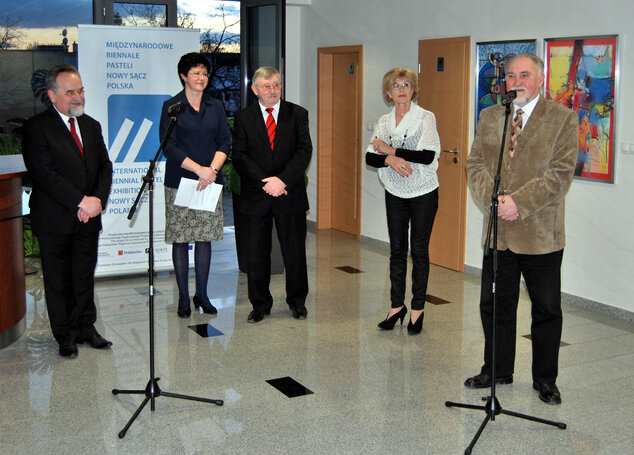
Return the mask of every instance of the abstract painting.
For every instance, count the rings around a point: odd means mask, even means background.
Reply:
[[[571,38],[554,38],[545,40],[545,62],[546,68],[545,97],[577,112],[579,119],[579,146],[574,177],[610,183],[614,182],[614,145],[615,105],[617,49],[617,35],[610,36]]]
[[[477,76],[476,125],[478,120],[481,110],[490,106],[501,103],[502,96],[506,93],[505,84],[505,71],[504,66],[507,59],[517,54],[524,53],[535,53],[536,49],[536,40],[522,40],[520,41],[508,41],[482,42],[476,43],[477,53]]]

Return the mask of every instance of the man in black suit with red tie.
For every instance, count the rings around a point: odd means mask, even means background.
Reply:
[[[23,157],[33,183],[30,205],[33,229],[39,239],[47,308],[52,332],[59,345],[59,354],[65,357],[77,357],[77,343],[88,342],[94,349],[108,348],[112,343],[101,336],[94,327],[97,312],[94,300],[94,272],[97,260],[98,236],[101,229],[101,213],[106,205],[112,181],[112,167],[98,122],[84,113],[84,88],[76,67],[64,64],[50,68],[46,78],[47,92],[53,106],[28,120],[24,127],[23,140]]]
[[[270,313],[273,301],[270,291],[272,223],[274,219],[285,267],[287,303],[295,319],[306,319],[307,313],[305,305],[308,289],[305,243],[306,237],[306,212],[309,208],[304,176],[312,155],[312,145],[309,132],[308,113],[304,108],[281,99],[282,81],[278,71],[270,67],[260,67],[254,74],[251,88],[260,101],[240,111],[235,116],[232,160],[241,180],[241,193],[239,210],[249,218],[247,255],[248,293],[253,309],[248,318],[248,322],[257,323]]]

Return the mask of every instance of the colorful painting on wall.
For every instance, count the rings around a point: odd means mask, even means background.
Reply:
[[[517,54],[524,53],[535,53],[536,49],[536,40],[522,40],[520,41],[507,41],[485,42],[476,43],[477,53],[477,76],[476,125],[481,111],[481,110],[490,106],[501,103],[502,96],[506,93],[505,86],[505,73],[504,66],[507,59]]]
[[[614,182],[614,143],[616,71],[617,35],[608,36],[576,38],[555,38],[545,40],[545,62],[546,68],[545,97],[574,110],[579,115],[579,146],[575,177],[610,183]]]

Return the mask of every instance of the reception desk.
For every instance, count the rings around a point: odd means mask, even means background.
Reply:
[[[26,325],[25,317],[26,311],[23,234],[22,213],[22,177],[27,174],[21,156],[0,156],[0,349],[16,340],[24,333]]]

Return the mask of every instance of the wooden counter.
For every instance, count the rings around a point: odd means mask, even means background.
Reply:
[[[2,156],[0,160],[0,349],[18,339],[25,332],[26,323],[25,319],[26,309],[24,257],[22,213],[22,177],[28,174],[23,166],[15,165],[15,158]]]

